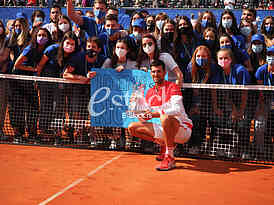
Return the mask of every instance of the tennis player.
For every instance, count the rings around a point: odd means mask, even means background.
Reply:
[[[159,171],[167,171],[175,168],[175,162],[174,153],[175,143],[183,144],[189,140],[192,132],[192,121],[188,117],[182,103],[182,94],[178,85],[172,82],[166,81],[165,78],[166,71],[164,62],[160,60],[153,60],[150,66],[152,79],[155,83],[154,87],[149,89],[146,94],[145,99],[149,107],[139,118],[139,122],[134,122],[129,125],[129,131],[131,135],[147,140],[155,142],[160,144],[160,155],[156,157],[156,160],[161,161],[160,165],[155,169]],[[153,118],[160,118],[161,124],[152,123],[147,121]]]

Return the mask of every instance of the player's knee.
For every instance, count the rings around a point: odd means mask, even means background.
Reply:
[[[171,116],[167,115],[163,114],[165,115],[161,115],[160,118],[160,120],[162,124],[167,122],[171,120],[173,118]]]
[[[136,129],[137,127],[137,123],[135,122],[133,122],[129,124],[128,128],[129,134],[134,136],[135,134]]]

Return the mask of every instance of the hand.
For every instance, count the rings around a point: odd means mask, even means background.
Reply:
[[[88,71],[87,78],[91,79],[95,77],[96,76],[96,72],[94,71]]]
[[[115,68],[117,69],[114,69],[118,72],[120,72],[124,70],[124,66],[122,65],[119,66]]]

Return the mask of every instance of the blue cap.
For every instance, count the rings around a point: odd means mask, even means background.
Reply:
[[[18,18],[22,18],[27,19],[27,15],[26,14],[22,12],[18,12],[16,15],[17,20]]]
[[[254,34],[251,39],[251,42],[256,41],[256,40],[262,42],[263,44],[265,40],[263,35],[259,34]]]
[[[136,27],[145,28],[145,23],[144,19],[140,18],[136,19],[132,24],[133,28],[135,25]]]
[[[267,52],[269,52],[274,53],[274,45],[272,45],[272,46],[267,48]]]

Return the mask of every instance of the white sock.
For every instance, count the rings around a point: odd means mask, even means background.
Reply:
[[[167,147],[166,149],[166,153],[164,154],[170,155],[168,156],[174,157],[174,147]]]

